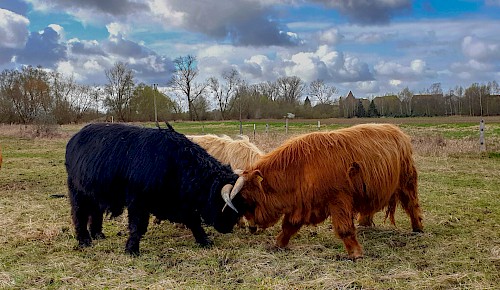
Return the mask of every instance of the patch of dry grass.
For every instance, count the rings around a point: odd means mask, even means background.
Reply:
[[[0,288],[5,289],[230,289],[496,289],[500,283],[500,159],[493,157],[489,158],[477,152],[474,138],[462,135],[463,131],[470,130],[469,126],[453,126],[406,124],[402,127],[413,137],[419,174],[419,187],[421,203],[424,210],[424,234],[412,234],[407,216],[398,208],[396,216],[397,228],[383,222],[383,213],[375,216],[376,228],[358,228],[358,237],[364,248],[366,257],[355,262],[347,260],[341,240],[334,236],[329,221],[314,227],[305,227],[291,240],[290,249],[278,250],[273,247],[275,237],[279,231],[278,225],[254,235],[236,227],[234,233],[223,235],[208,227],[209,234],[216,244],[207,250],[196,245],[190,231],[167,222],[158,225],[150,223],[149,229],[141,244],[142,256],[133,258],[124,253],[124,246],[127,236],[127,223],[126,214],[104,223],[104,229],[107,239],[98,241],[90,248],[77,251],[67,198],[53,198],[52,194],[66,194],[66,174],[64,168],[64,152],[67,139],[79,126],[60,127],[61,137],[36,138],[5,131],[6,126],[0,126],[0,142],[5,161],[0,171]],[[254,142],[265,151],[269,151],[291,136],[280,132],[257,134]],[[492,131],[497,130],[500,125],[490,122]]]

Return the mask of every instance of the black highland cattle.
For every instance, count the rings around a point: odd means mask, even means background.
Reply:
[[[238,177],[228,165],[223,165],[204,150],[168,125],[168,129],[146,128],[121,124],[89,124],[71,138],[66,147],[66,168],[68,175],[68,185],[72,217],[78,242],[80,247],[90,246],[93,239],[104,238],[102,227],[104,214],[108,213],[113,217],[121,215],[125,207],[128,211],[129,235],[125,250],[132,255],[139,255],[139,242],[147,230],[150,214],[162,219],[185,224],[192,231],[197,243],[205,247],[212,244],[201,224],[212,225],[218,232],[229,233],[242,215],[231,209],[222,210],[229,196],[230,191]],[[232,202],[238,206],[243,207],[243,200],[237,197]]]

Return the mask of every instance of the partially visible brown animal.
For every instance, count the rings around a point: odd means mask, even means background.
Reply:
[[[235,172],[239,172],[239,170],[243,170],[253,164],[262,157],[265,153],[261,150],[249,140],[248,136],[242,135],[238,137],[240,139],[233,139],[226,135],[219,136],[212,134],[207,134],[205,135],[187,135],[186,137],[199,145],[207,151],[211,155],[222,163],[230,165]],[[248,221],[248,228],[251,233],[256,233],[257,228],[252,221]],[[242,217],[238,224],[241,227],[245,227],[246,223],[244,218]]]
[[[389,124],[364,124],[329,132],[316,132],[292,138],[271,152],[267,154],[241,174],[231,193],[232,198],[240,191],[245,201],[245,216],[263,228],[274,225],[283,214],[282,230],[278,236],[276,243],[278,247],[286,247],[291,237],[304,225],[315,225],[330,217],[336,234],[341,238],[350,258],[355,259],[363,256],[363,250],[356,238],[356,230],[353,219],[358,212],[363,219],[369,219],[377,212],[385,208],[394,223],[394,211],[397,203],[401,204],[411,219],[413,231],[422,232],[422,215],[417,192],[417,172],[413,158],[410,138],[397,127]],[[225,200],[230,205],[232,200]]]
[[[264,152],[257,147],[257,146],[250,142],[248,136],[241,136],[240,139],[233,139],[227,135],[219,136],[211,134],[205,135],[191,135],[185,136],[189,139],[204,148],[209,154],[213,156],[221,162],[230,165],[233,170],[241,169],[242,170],[254,163],[264,155]]]

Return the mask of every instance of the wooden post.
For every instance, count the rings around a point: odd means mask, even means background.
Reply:
[[[287,135],[288,133],[288,118],[284,119],[286,120],[285,125],[285,131]]]
[[[485,124],[484,119],[481,119],[480,124],[480,151],[481,153],[486,151],[485,139],[484,134]]]
[[[266,123],[265,131],[266,135],[269,131],[269,125],[270,124]]]
[[[253,127],[253,138],[255,141],[256,133],[256,125],[254,122]]]
[[[153,88],[154,104],[154,113],[155,123],[158,129],[159,128],[160,128],[158,121],[157,108],[156,102],[156,98],[157,84],[153,84]]]
[[[318,125],[318,130],[320,130],[320,125],[321,127],[320,122],[320,120],[318,120],[318,124],[317,127]]]

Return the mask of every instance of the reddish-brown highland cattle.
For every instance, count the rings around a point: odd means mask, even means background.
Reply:
[[[422,232],[422,215],[418,200],[417,185],[417,173],[412,154],[410,138],[397,127],[389,124],[364,124],[329,132],[316,132],[292,138],[262,158],[242,173],[231,194],[232,198],[240,191],[248,207],[245,216],[263,228],[274,225],[283,214],[282,229],[276,240],[277,247],[286,247],[291,237],[304,225],[315,225],[330,217],[336,234],[342,239],[350,258],[356,259],[363,256],[363,250],[356,237],[356,230],[353,219],[358,212],[364,220],[370,220],[374,213],[386,208],[393,223],[396,204],[400,203],[410,217],[413,231]],[[227,204],[231,203],[230,199],[226,199]]]

